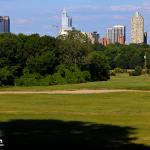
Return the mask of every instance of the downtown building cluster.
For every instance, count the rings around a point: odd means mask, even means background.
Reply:
[[[95,31],[90,33],[87,33],[83,32],[83,34],[86,34],[89,38],[93,44],[97,43],[107,46],[105,45],[118,43],[121,44],[125,44],[126,42],[126,26],[122,25],[113,25],[115,26],[106,29],[106,36],[101,38],[99,33]],[[129,43],[138,44],[147,44],[147,32],[144,31],[144,19],[140,13],[138,12],[137,12],[132,16],[131,21],[131,42]],[[72,18],[69,17],[66,10],[64,9],[62,13],[62,21],[60,35],[67,34],[69,30],[70,31],[75,29],[72,25]]]
[[[122,25],[113,25],[115,26],[106,29],[106,36],[104,37],[100,37],[100,35],[97,31],[89,32],[82,32],[82,33],[87,35],[93,44],[98,43],[106,46],[106,45],[118,43],[121,44],[125,44],[126,42],[126,26]],[[137,44],[147,44],[147,32],[145,32],[144,27],[144,19],[142,15],[138,12],[136,12],[131,18],[131,39],[130,43]],[[73,26],[72,19],[68,14],[66,10],[67,9],[63,9],[62,14],[61,24],[61,28],[59,34],[62,35],[68,34],[68,31],[76,30]],[[0,16],[0,33],[9,33],[10,31],[10,20],[9,16]]]

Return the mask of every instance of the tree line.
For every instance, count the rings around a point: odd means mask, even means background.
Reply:
[[[108,80],[110,76],[109,70],[118,67],[125,69],[135,68],[137,65],[143,67],[144,65],[144,57],[145,51],[148,52],[150,47],[147,45],[121,45],[117,44],[113,45],[110,45],[106,47],[99,44],[92,45],[90,41],[87,36],[77,31],[72,31],[66,36],[60,36],[56,38],[48,36],[41,36],[37,34],[28,35],[20,34],[16,35],[10,33],[0,34],[0,86],[7,85],[27,86],[40,85],[49,85],[71,83],[79,83],[91,81],[97,81]],[[150,66],[150,60],[146,63]],[[150,58],[149,53],[147,54],[148,58]]]

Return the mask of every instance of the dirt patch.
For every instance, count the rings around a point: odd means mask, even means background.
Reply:
[[[71,90],[73,91],[69,90],[65,90],[64,92],[64,90],[48,91],[1,91],[0,94],[93,94],[108,93],[116,93],[120,92],[118,93],[123,92],[138,92],[142,93],[143,92],[150,93],[150,91],[136,90],[131,90],[121,89],[119,90]]]

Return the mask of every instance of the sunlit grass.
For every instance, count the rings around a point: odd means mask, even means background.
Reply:
[[[35,91],[52,90],[67,90],[84,89],[128,89],[145,90],[150,90],[150,77],[149,75],[145,76],[144,75],[140,76],[130,76],[127,74],[118,74],[114,77],[110,77],[112,78],[108,81],[93,82],[77,84],[68,84],[64,85],[46,86],[42,86],[24,87],[6,87],[0,88],[0,90],[10,90],[14,91],[21,90],[31,90]]]
[[[78,95],[0,95],[0,121],[6,121],[20,119],[39,119],[47,120],[54,119],[68,121],[72,121],[93,122],[99,124],[106,124],[122,126],[128,126],[136,129],[136,134],[137,140],[134,142],[145,144],[150,144],[150,137],[149,139],[150,131],[150,93],[110,93],[108,94],[100,94]]]

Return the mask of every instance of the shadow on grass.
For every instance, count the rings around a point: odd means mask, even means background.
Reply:
[[[133,144],[132,141],[136,138],[130,138],[131,136],[133,137],[136,129],[129,127],[123,127],[112,125],[99,124],[95,124],[87,122],[72,121],[50,120],[14,120],[7,122],[0,122],[0,130],[4,131],[4,140],[5,148],[9,149],[20,150],[27,149],[25,150],[32,149],[53,150],[57,149],[72,150],[81,150],[79,149],[86,150],[117,150],[121,149],[125,150],[129,149],[142,150],[149,150],[150,148],[143,145],[137,144]]]

